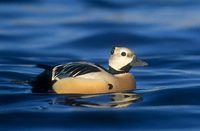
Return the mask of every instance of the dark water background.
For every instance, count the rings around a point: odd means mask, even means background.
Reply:
[[[21,130],[55,130],[57,131],[64,130],[132,130],[200,130],[200,68],[200,1],[196,0],[87,0],[1,0],[0,3],[0,131]],[[137,82],[137,90],[129,94],[131,100],[124,100],[123,96],[118,95],[119,101],[113,104],[113,98],[116,94],[110,94],[87,98],[80,98],[76,99],[76,96],[59,95],[51,94],[35,94],[31,93],[31,86],[26,84],[14,83],[13,80],[18,80],[22,81],[32,79],[38,75],[43,70],[36,67],[37,64],[56,64],[79,60],[85,60],[101,64],[106,67],[110,51],[113,46],[126,46],[134,50],[138,56],[144,59],[149,63],[149,67],[139,68],[134,68],[131,72],[135,75]],[[134,99],[134,93],[140,96],[139,100]],[[121,106],[124,108],[116,108]]]

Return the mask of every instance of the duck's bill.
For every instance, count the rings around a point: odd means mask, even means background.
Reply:
[[[134,66],[148,66],[148,63],[140,59],[136,59],[132,61],[131,65]]]

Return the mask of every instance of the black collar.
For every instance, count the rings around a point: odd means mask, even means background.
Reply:
[[[119,74],[126,73],[128,72],[121,70],[123,71],[118,71],[113,68],[109,66],[109,71],[108,69],[109,73],[110,73],[114,75],[115,74]]]
[[[130,63],[120,69],[120,71],[116,70],[113,68],[109,66],[109,71],[111,74],[115,74],[128,73],[132,67]]]

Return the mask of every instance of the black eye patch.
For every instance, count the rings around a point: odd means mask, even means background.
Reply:
[[[121,56],[126,56],[126,52],[121,52]]]
[[[111,55],[113,55],[115,50],[115,48],[116,47],[112,48],[111,53]]]

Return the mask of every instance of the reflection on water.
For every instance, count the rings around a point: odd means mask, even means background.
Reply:
[[[83,107],[100,108],[118,108],[127,107],[134,103],[138,102],[137,101],[142,99],[141,95],[131,92],[127,93],[116,93],[100,95],[83,95],[69,96],[65,96],[54,98],[52,104],[59,105],[65,105],[70,106]]]

